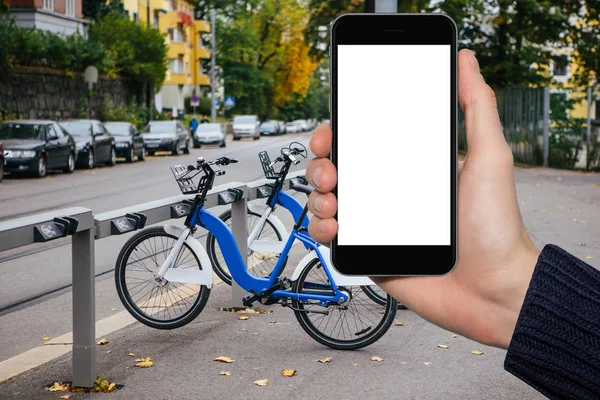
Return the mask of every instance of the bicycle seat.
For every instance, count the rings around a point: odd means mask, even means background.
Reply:
[[[292,189],[302,193],[305,193],[308,197],[314,189],[312,186],[300,184],[295,184],[292,188]]]

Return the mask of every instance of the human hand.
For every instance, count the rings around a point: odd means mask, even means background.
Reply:
[[[497,109],[495,95],[480,73],[478,63],[471,50],[460,50],[458,57],[458,86],[459,104],[465,115],[468,151],[464,160],[458,164],[458,263],[450,273],[440,277],[370,277],[385,291],[425,319],[441,327],[487,345],[508,348],[525,295],[540,251],[533,244],[522,221],[516,194],[512,153],[504,137]],[[309,209],[313,214],[309,226],[309,233],[316,240],[323,243],[331,242],[337,232],[338,224],[333,218],[337,208],[337,200],[331,192],[337,182],[335,166],[327,159],[331,147],[332,133],[329,126],[319,126],[310,139],[310,147],[316,158],[309,162],[306,173],[308,180],[315,189],[309,199]],[[428,257],[424,254],[421,262],[426,263]]]

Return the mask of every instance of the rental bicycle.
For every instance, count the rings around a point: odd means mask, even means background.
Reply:
[[[248,272],[231,231],[223,221],[205,209],[204,204],[208,191],[212,188],[215,178],[226,173],[221,168],[237,161],[224,156],[214,161],[207,161],[200,157],[195,165],[170,167],[183,194],[195,194],[193,206],[185,221],[185,229],[170,225],[146,228],[129,239],[118,256],[115,271],[116,288],[121,301],[130,314],[143,324],[157,329],[172,329],[186,325],[199,315],[207,303],[213,283],[213,270],[207,252],[193,235],[199,225],[214,235],[222,251],[231,276],[248,294],[243,301],[245,307],[251,307],[256,301],[263,305],[276,304],[292,309],[300,325],[313,339],[326,346],[341,350],[354,350],[370,345],[383,336],[392,325],[397,311],[397,303],[391,296],[384,306],[363,297],[365,293],[360,287],[366,284],[365,278],[343,276],[331,269],[322,252],[325,248],[311,238],[306,230],[308,207],[304,206],[273,270],[268,277],[257,277]],[[317,256],[309,264],[298,266],[290,279],[282,275],[289,252],[297,240]],[[312,188],[298,185],[297,189],[309,195]]]
[[[292,165],[296,165],[301,161],[295,156],[307,157],[307,148],[299,142],[292,142],[286,147],[280,148],[280,154],[272,163],[267,151],[259,152],[259,159],[266,178],[275,181],[268,185],[269,195],[264,204],[248,204],[247,217],[248,240],[247,269],[252,275],[266,277],[270,275],[275,268],[277,262],[281,257],[284,246],[290,234],[283,223],[275,213],[276,208],[280,206],[290,212],[296,221],[304,209],[300,202],[283,190],[287,176]],[[227,284],[231,286],[231,276],[221,250],[213,234],[209,232],[206,241],[206,248],[216,274]],[[372,300],[383,306],[388,302],[388,294],[370,280],[366,280],[362,288],[366,295]],[[231,210],[227,209],[218,217],[231,228]],[[315,252],[310,252],[301,260],[300,265],[305,266],[317,258]],[[322,247],[321,252],[327,263],[331,260],[328,247]],[[308,183],[304,177],[297,177],[297,181],[301,182],[302,188]],[[283,163],[280,169],[277,173],[274,168],[279,163]],[[297,183],[290,186],[292,190],[298,190]],[[398,309],[407,309],[403,304],[398,303]],[[302,227],[308,227],[308,216]],[[333,269],[329,263],[329,270]]]

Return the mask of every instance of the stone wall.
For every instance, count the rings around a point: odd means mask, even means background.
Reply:
[[[88,85],[83,79],[83,74],[60,71],[41,68],[16,68],[8,72],[0,72],[0,117],[7,116],[26,119],[45,118],[57,120],[75,117],[87,117],[88,103],[86,97],[88,93]],[[114,105],[120,105],[127,104],[135,98],[137,102],[143,104],[145,97],[140,87],[123,78],[112,78],[100,75],[95,85],[89,102],[92,118],[98,118],[102,101],[110,99]]]

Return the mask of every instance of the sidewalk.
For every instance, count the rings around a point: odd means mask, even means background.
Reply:
[[[292,311],[276,305],[267,307],[271,314],[254,314],[247,320],[238,320],[241,314],[218,311],[219,307],[230,307],[230,287],[220,283],[214,289],[203,313],[189,325],[173,331],[158,331],[136,323],[105,337],[110,342],[97,348],[97,371],[99,375],[124,387],[110,394],[73,393],[71,399],[84,399],[101,396],[118,399],[337,399],[542,399],[546,398],[503,370],[505,351],[483,346],[434,326],[407,310],[399,310],[396,319],[403,322],[403,326],[393,326],[382,339],[367,348],[351,352],[334,351],[315,342],[299,326]],[[518,197],[525,223],[536,244],[541,247],[547,243],[557,244],[596,267],[600,267],[600,175],[541,169],[520,169],[516,170]],[[62,357],[0,385],[0,399],[58,399],[66,392],[49,392],[44,388],[52,382],[71,379],[71,354]],[[151,357],[155,365],[149,368],[136,368],[133,360],[138,357]],[[305,253],[297,245],[288,265],[293,265]],[[236,361],[229,364],[212,361],[219,356],[228,356]],[[282,377],[282,369],[297,369],[295,377]],[[252,384],[258,379],[268,379],[268,385],[263,388]],[[382,362],[371,361],[372,355],[384,358]],[[471,350],[484,350],[484,355],[473,355]],[[326,357],[332,357],[329,363],[317,362]],[[230,376],[218,375],[222,371],[231,372]],[[97,304],[104,309],[114,304]],[[438,348],[438,344],[448,345],[446,349]]]

